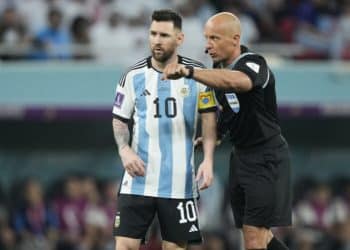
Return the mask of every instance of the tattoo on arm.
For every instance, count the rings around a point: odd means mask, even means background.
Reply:
[[[113,125],[114,138],[117,144],[119,151],[123,148],[128,145],[129,141],[130,135],[129,129],[127,123],[125,123],[117,119],[113,119],[112,123]]]

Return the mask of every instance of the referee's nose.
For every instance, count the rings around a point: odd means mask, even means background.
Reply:
[[[208,54],[210,50],[211,48],[212,50],[212,45],[210,43],[209,39],[206,40],[205,49],[205,53]]]

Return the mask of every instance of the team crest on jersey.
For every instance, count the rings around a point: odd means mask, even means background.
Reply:
[[[182,97],[186,97],[189,96],[190,92],[189,86],[183,86],[180,90],[180,94]]]
[[[120,215],[116,215],[114,223],[114,227],[117,228],[119,227],[120,223]]]
[[[115,101],[114,105],[118,108],[121,108],[122,104],[123,104],[124,98],[125,97],[124,94],[120,93],[122,92],[117,92],[116,94]]]
[[[216,106],[216,102],[212,91],[208,91],[206,92],[201,92],[199,95],[199,109],[204,109],[214,107]]]
[[[226,99],[228,103],[232,110],[236,113],[238,113],[240,109],[240,106],[239,101],[235,93],[227,93],[225,94],[226,98]]]

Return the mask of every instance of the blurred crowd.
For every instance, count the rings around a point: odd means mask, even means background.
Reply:
[[[1,191],[0,202],[0,249],[5,250],[64,250],[114,250],[114,241],[112,232],[117,201],[118,180],[110,179],[99,180],[90,176],[78,174],[72,174],[55,181],[46,187],[37,179],[29,177],[23,181],[17,181],[10,189]],[[286,242],[291,250],[350,250],[350,179],[342,177],[335,178],[329,181],[322,181],[308,177],[297,179],[294,184],[293,227],[280,229],[274,233]],[[204,243],[200,246],[191,246],[190,250],[241,250],[241,236],[235,227],[228,199],[225,195],[225,185],[217,179],[211,188],[202,192],[199,202],[199,218],[204,237]],[[158,224],[156,220],[147,236],[147,244],[142,246],[141,250],[161,250],[160,239]]]
[[[14,184],[8,192],[3,192],[1,197],[0,206],[0,249],[5,250],[19,250],[23,249],[48,250],[78,250],[103,250],[114,249],[114,240],[112,236],[113,225],[115,216],[118,182],[114,180],[110,180],[98,181],[91,177],[80,175],[70,175],[54,183],[48,188],[44,188],[41,182],[34,178],[29,178]]]
[[[135,0],[0,0],[0,60],[46,60],[50,59],[61,60],[93,60],[101,62],[117,62],[127,65],[148,54],[148,27],[152,11],[161,8],[170,8],[179,12],[183,17],[183,28],[185,35],[185,41],[181,52],[187,56],[200,60],[207,60],[203,50],[205,41],[202,35],[203,26],[208,17],[219,11],[229,11],[236,14],[240,17],[242,25],[242,44],[287,44],[282,50],[291,50],[290,53],[275,48],[275,53],[285,55],[299,59],[350,59],[350,0],[222,0],[218,1],[210,0],[155,0],[149,1]]]

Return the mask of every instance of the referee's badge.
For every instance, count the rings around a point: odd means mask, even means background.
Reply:
[[[120,215],[116,215],[114,223],[114,227],[117,228],[119,227],[120,223]]]
[[[240,109],[240,106],[239,101],[235,93],[227,93],[225,94],[226,98],[226,99],[229,105],[233,111],[233,112],[238,113]]]

